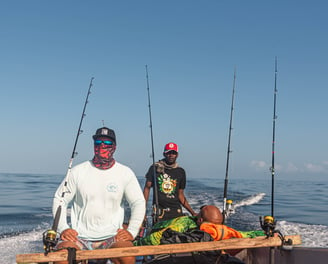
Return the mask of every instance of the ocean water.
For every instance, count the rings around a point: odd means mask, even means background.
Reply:
[[[43,252],[42,234],[53,225],[51,213],[52,197],[59,184],[63,179],[64,175],[48,175],[0,173],[0,264],[14,264],[16,254]],[[319,181],[275,180],[275,198],[274,215],[277,221],[276,228],[286,235],[301,234],[303,242],[302,246],[313,247],[328,247],[328,212],[327,208],[328,200],[328,181]],[[227,220],[227,224],[239,230],[249,230],[260,229],[259,216],[271,215],[271,180],[230,179],[228,190],[228,198],[233,200],[234,210]],[[223,179],[206,178],[188,179],[185,193],[194,210],[205,204],[214,204],[222,209],[223,191]],[[142,187],[144,180],[141,176],[139,180]]]

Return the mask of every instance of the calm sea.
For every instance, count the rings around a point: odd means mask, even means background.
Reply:
[[[64,176],[59,175],[12,174],[0,173],[0,263],[8,264],[15,263],[15,254],[43,252],[42,233],[52,226],[51,207],[53,194]],[[275,217],[277,221],[277,228],[284,234],[298,234],[302,236],[303,246],[316,247],[328,247],[328,212],[327,208],[328,200],[328,181],[318,181],[276,180],[275,187]],[[267,180],[231,179],[229,183],[229,199],[234,200],[234,211],[228,219],[227,224],[239,230],[249,230],[260,229],[259,216],[270,215],[271,209],[271,182]],[[214,204],[222,209],[223,191],[223,180],[211,178],[201,178],[199,179],[188,179],[186,195],[192,207],[196,210],[204,204]],[[144,180],[141,176],[139,179],[142,187]]]

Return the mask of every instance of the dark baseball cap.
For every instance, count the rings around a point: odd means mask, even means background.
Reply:
[[[106,127],[102,127],[102,128],[97,129],[95,135],[93,135],[93,138],[94,140],[100,137],[106,137],[110,139],[116,144],[116,138],[114,130],[110,129]]]

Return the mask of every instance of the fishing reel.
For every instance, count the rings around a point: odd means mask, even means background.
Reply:
[[[260,218],[260,224],[265,233],[267,237],[273,237],[276,233],[282,242],[282,248],[286,250],[290,250],[290,246],[292,246],[292,240],[290,239],[286,240],[284,236],[280,231],[275,229],[276,227],[276,221],[273,216],[264,216],[264,217],[263,221],[261,215]]]
[[[59,233],[51,229],[46,231],[43,234],[43,243],[45,252],[45,256],[46,255],[54,249],[58,242],[60,235]]]
[[[233,200],[229,199],[226,201],[226,210],[228,214],[232,213],[234,211],[233,204]]]
[[[230,213],[231,215],[234,211],[233,204],[233,200],[229,199],[224,202],[225,203],[224,206],[225,204],[223,211],[222,210],[223,217],[224,219],[230,216]],[[224,223],[224,220],[223,221]]]
[[[271,237],[276,232],[275,228],[276,226],[276,222],[274,218],[275,217],[269,216],[264,216],[264,220],[260,215],[260,223],[261,227],[264,231],[267,237]]]

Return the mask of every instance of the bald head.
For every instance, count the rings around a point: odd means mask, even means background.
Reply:
[[[221,211],[216,206],[212,205],[206,205],[201,209],[200,214],[203,221],[210,222],[216,224],[222,224],[223,220],[223,217]]]

